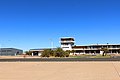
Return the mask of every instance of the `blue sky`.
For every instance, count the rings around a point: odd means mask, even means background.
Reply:
[[[59,38],[62,37],[75,37],[76,41],[76,45],[79,45],[96,44],[96,43],[103,44],[109,43],[114,44],[120,44],[120,0],[0,0],[0,43],[1,47],[12,47],[19,48],[24,50],[28,50],[32,48],[40,48],[51,47],[51,41],[55,42],[54,43],[54,47],[58,47],[60,46],[59,42]]]

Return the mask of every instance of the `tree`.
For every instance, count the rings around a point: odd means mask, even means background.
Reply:
[[[50,48],[50,56],[55,56],[55,54],[54,50],[51,50]]]
[[[28,55],[32,55],[32,51],[25,51],[25,54]]]
[[[65,57],[69,57],[69,56],[71,52],[70,50],[66,51],[65,52]]]
[[[65,57],[65,53],[61,48],[57,48],[55,51],[55,57]]]
[[[101,52],[102,50],[103,52],[102,56],[106,56],[109,51],[109,49],[107,48],[101,48]]]
[[[70,52],[74,54],[73,55],[75,54],[75,50],[73,50]]]
[[[48,57],[52,56],[59,57],[69,57],[70,51],[65,51],[60,48],[58,48],[55,50],[47,49],[42,52],[41,57]]]
[[[52,54],[50,49],[46,49],[42,52],[41,56],[44,57],[50,57],[51,53]]]

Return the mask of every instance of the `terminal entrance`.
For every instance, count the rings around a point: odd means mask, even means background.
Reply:
[[[38,56],[39,52],[37,51],[33,51],[33,55],[31,56]]]

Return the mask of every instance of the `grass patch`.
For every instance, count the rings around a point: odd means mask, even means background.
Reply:
[[[69,56],[72,58],[110,58],[110,55],[103,56],[99,54],[95,55],[87,54],[83,54],[79,55]]]

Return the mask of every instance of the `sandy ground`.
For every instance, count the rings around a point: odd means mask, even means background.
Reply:
[[[1,62],[0,65],[0,80],[120,80],[120,62]]]

